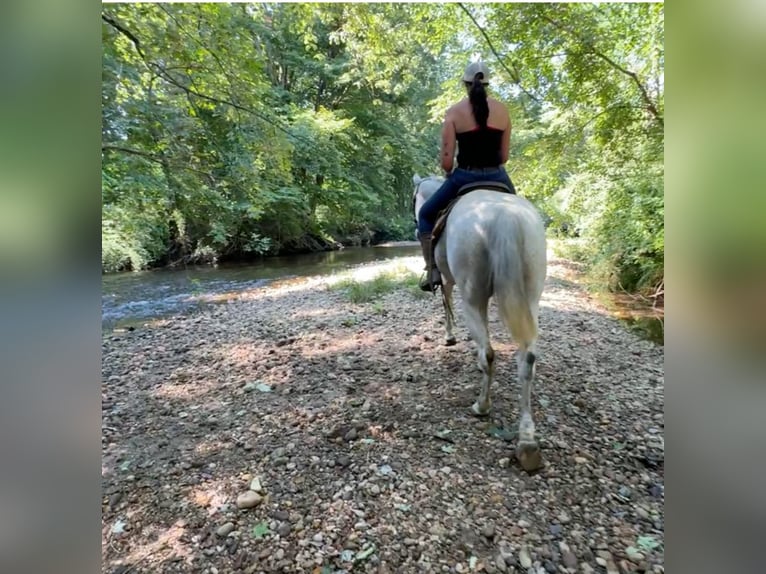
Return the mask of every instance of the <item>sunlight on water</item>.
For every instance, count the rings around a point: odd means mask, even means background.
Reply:
[[[416,242],[373,247],[351,248],[335,251],[267,258],[256,263],[244,264],[225,264],[214,266],[189,266],[184,268],[104,275],[102,279],[102,326],[106,329],[140,325],[147,321],[181,313],[201,304],[227,301],[236,293],[257,289],[278,280],[300,280],[305,277],[338,274],[356,265],[419,255],[421,250]]]

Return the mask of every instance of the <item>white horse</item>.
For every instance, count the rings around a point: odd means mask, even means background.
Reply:
[[[490,341],[487,315],[489,299],[494,296],[501,318],[519,347],[516,355],[521,393],[519,430],[516,454],[524,470],[530,471],[540,467],[541,460],[532,413],[531,397],[536,361],[535,345],[538,335],[538,310],[547,270],[545,229],[539,213],[529,201],[517,195],[490,190],[477,189],[460,197],[450,213],[447,223],[435,248],[435,260],[442,276],[446,323],[445,345],[455,344],[452,313],[452,294],[455,284],[461,290],[466,324],[478,351],[478,362],[483,375],[479,397],[472,407],[473,415],[486,416],[491,407],[490,389],[494,370],[494,352]],[[423,204],[441,185],[443,178],[434,176],[425,178],[414,175],[415,189],[413,199],[416,220]]]

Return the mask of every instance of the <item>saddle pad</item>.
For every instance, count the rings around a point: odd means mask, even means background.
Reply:
[[[437,243],[446,225],[447,219],[451,211],[459,198],[474,190],[481,189],[486,189],[500,192],[513,194],[513,191],[506,185],[502,183],[491,181],[480,181],[467,184],[461,187],[458,192],[456,198],[449,203],[446,208],[439,212],[432,234],[432,257],[433,255],[433,250]]]

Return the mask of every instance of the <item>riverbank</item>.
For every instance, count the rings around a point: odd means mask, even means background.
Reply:
[[[663,571],[664,493],[663,348],[632,334],[573,279],[570,261],[552,257],[541,309],[540,359],[533,402],[545,465],[539,473],[527,476],[513,459],[513,444],[505,441],[519,411],[511,344],[492,307],[490,328],[497,356],[493,417],[483,422],[467,414],[478,390],[479,374],[458,306],[458,345],[444,348],[441,301],[411,289],[411,279],[423,265],[419,257],[361,265],[352,270],[300,280],[287,279],[237,293],[219,305],[202,308],[186,316],[157,319],[132,332],[105,333],[103,340],[103,572],[437,572],[564,570],[603,572]],[[386,272],[402,279],[370,302],[351,303],[348,290]]]

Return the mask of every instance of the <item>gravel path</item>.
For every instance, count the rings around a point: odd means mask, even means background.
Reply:
[[[442,346],[443,322],[439,297],[419,297],[406,287],[386,294],[377,303],[351,304],[343,291],[327,288],[336,278],[311,278],[247,292],[188,316],[156,321],[132,332],[103,335],[102,570],[109,573],[168,572],[223,573],[236,572],[381,573],[462,572],[587,573],[663,572],[664,488],[663,348],[636,338],[577,285],[574,263],[551,257],[541,310],[538,372],[533,401],[545,467],[529,476],[514,459],[512,428],[518,413],[512,344],[492,308],[490,327],[497,356],[492,418],[480,421],[468,413],[478,391],[480,373],[458,309],[457,346]],[[357,267],[356,276],[366,276],[401,262]],[[419,270],[418,258],[406,258],[403,264]]]

